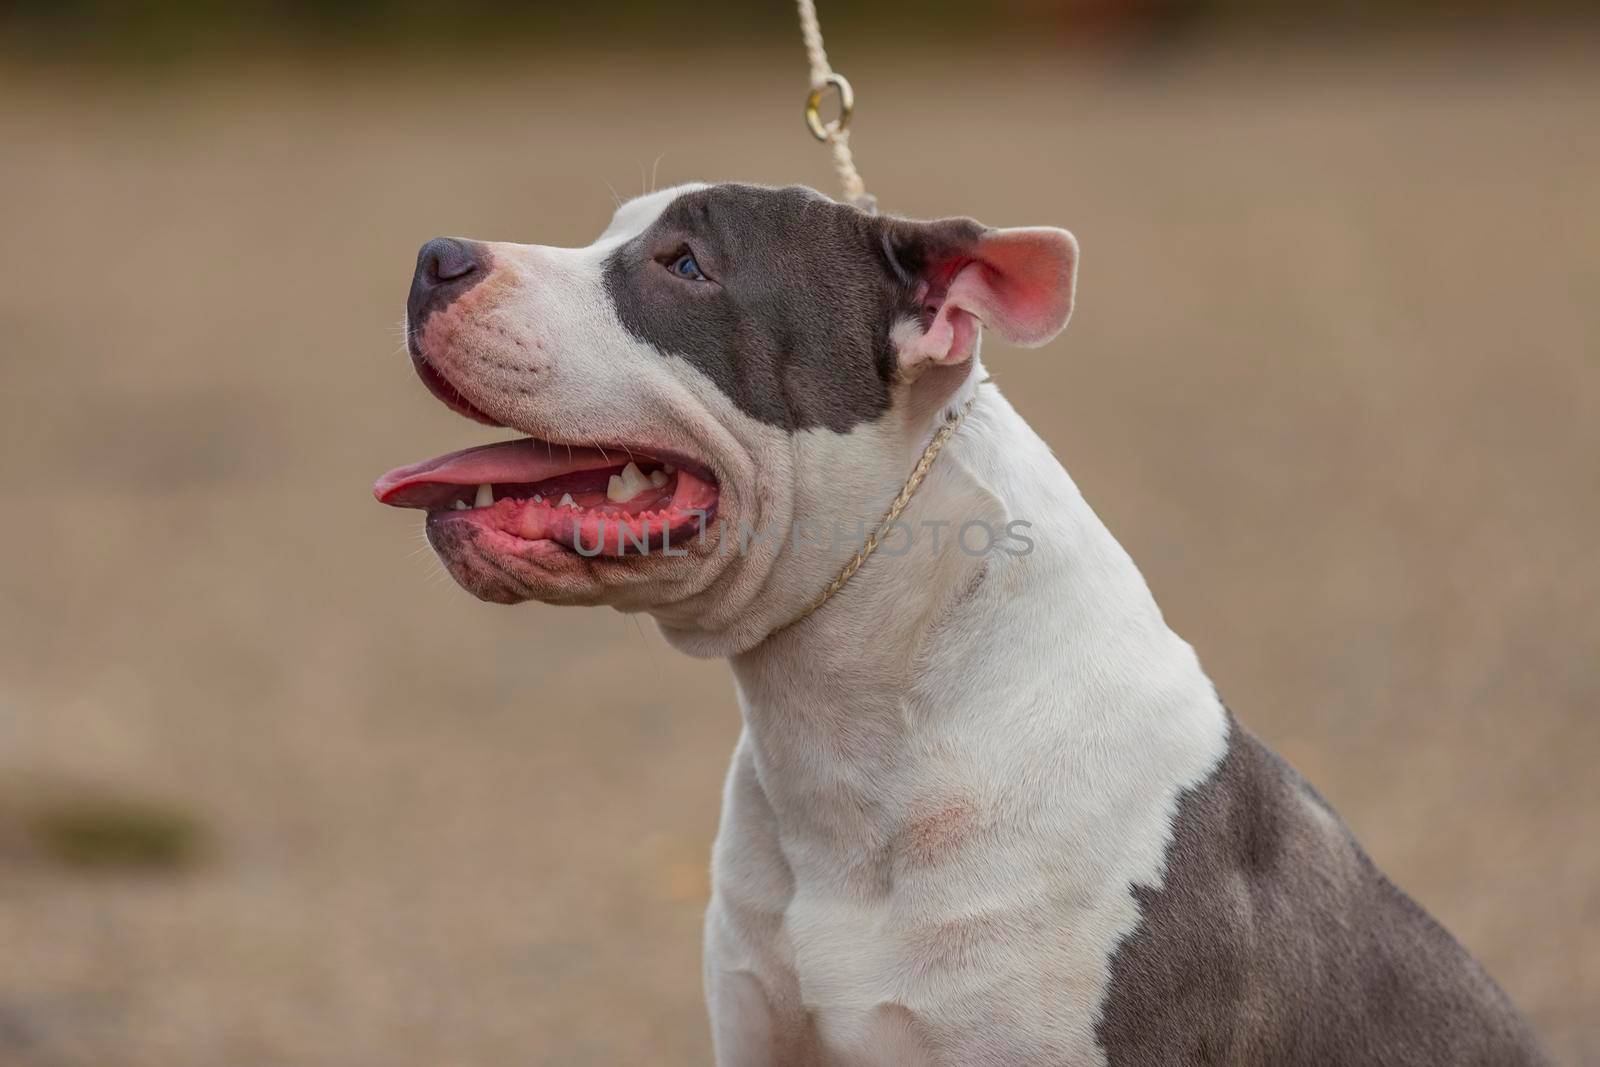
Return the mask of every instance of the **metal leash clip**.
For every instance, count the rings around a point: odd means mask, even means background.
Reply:
[[[825,76],[823,84],[814,87],[808,95],[805,107],[805,117],[808,128],[816,139],[825,143],[833,141],[845,132],[853,115],[854,97],[852,87],[845,77],[837,73],[830,73]],[[839,98],[840,112],[836,119],[824,123],[820,115],[820,107],[829,87],[836,90]]]

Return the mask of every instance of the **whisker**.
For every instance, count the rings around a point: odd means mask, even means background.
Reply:
[[[660,665],[658,661],[655,648],[651,645],[640,624],[637,615],[630,614],[626,617],[633,623],[636,632],[647,651],[647,655],[650,659],[652,667],[659,669]]]

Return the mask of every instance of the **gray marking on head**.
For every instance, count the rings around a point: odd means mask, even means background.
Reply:
[[[1186,794],[1179,808],[1163,888],[1135,887],[1143,922],[1117,951],[1098,1033],[1111,1067],[1172,1067],[1213,1064],[1235,1067],[1354,1067],[1375,1064],[1513,1067],[1549,1064],[1526,1022],[1475,960],[1440,926],[1378,871],[1323,799],[1288,765],[1232,720],[1227,757],[1210,779]]]
[[[874,217],[800,187],[774,188],[725,183],[693,190],[675,198],[646,229],[611,252],[604,269],[605,286],[624,327],[636,338],[697,367],[748,416],[790,430],[823,427],[842,433],[887,411],[898,362],[890,331],[896,321],[921,315],[916,298],[920,273],[948,258],[948,251],[974,239],[983,228],[967,219],[925,223]],[[685,251],[693,254],[709,281],[696,282],[672,275],[667,269]]]

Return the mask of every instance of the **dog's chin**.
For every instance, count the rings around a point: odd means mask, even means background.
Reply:
[[[604,586],[593,573],[595,561],[586,559],[567,547],[550,540],[528,541],[442,513],[428,516],[425,527],[427,539],[450,574],[462,588],[481,600],[501,604],[516,604],[531,600],[563,604],[592,604]]]
[[[694,576],[713,564],[715,551],[690,530],[682,533],[683,544],[669,543],[670,554],[640,555],[586,554],[552,539],[527,540],[478,520],[472,512],[433,512],[426,520],[426,536],[448,572],[463,589],[485,602],[510,605],[531,601],[563,606],[608,606],[631,610],[647,610],[671,590],[695,583]]]

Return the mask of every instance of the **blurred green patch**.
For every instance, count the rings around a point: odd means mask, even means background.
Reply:
[[[159,872],[187,869],[195,864],[203,851],[204,831],[198,820],[187,812],[155,802],[104,795],[87,795],[72,797],[53,797],[24,815],[24,827],[29,843],[43,858],[66,867],[97,871],[125,870]]]

